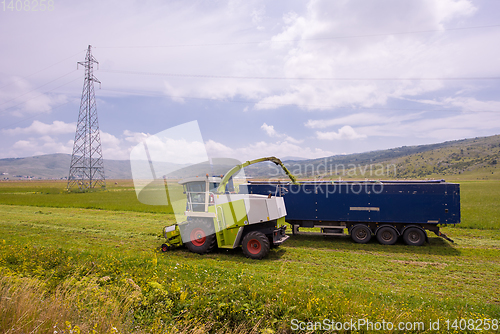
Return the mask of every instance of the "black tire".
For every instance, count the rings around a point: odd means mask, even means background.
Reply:
[[[371,229],[367,226],[362,224],[359,224],[354,226],[351,230],[351,239],[357,243],[367,243],[371,240],[372,234],[372,233]]]
[[[380,228],[377,232],[377,239],[381,244],[388,245],[392,245],[396,243],[398,238],[398,235],[395,229],[389,226],[385,226]]]
[[[415,227],[411,227],[407,229],[406,229],[403,235],[403,239],[406,244],[412,246],[421,246],[424,244],[425,240],[425,233],[420,229]]]
[[[210,225],[211,221],[200,219],[196,219],[189,223],[187,227],[187,235],[190,241],[185,243],[186,247],[192,252],[200,254],[205,254],[210,252],[214,250],[217,245],[217,241],[213,226]]]
[[[162,244],[161,247],[161,251],[163,252],[167,252],[169,249],[168,245],[164,244]]]
[[[266,235],[261,232],[257,231],[252,231],[245,235],[242,242],[243,253],[244,253],[246,257],[259,260],[263,258],[268,255],[270,248],[270,244],[269,240]]]

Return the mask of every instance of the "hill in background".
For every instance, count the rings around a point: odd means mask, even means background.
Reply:
[[[292,174],[302,178],[343,179],[416,179],[452,177],[454,179],[500,179],[500,135],[460,140],[427,145],[407,146],[391,149],[344,155],[338,155],[319,159],[290,161],[285,163]],[[275,165],[267,163],[263,168],[257,165],[247,167],[247,175],[258,178],[269,177],[286,177]]]
[[[16,158],[0,159],[0,175],[0,179],[24,179],[28,178],[43,179],[62,179],[67,178],[69,172],[69,168],[71,160],[71,154],[51,154],[22,158]],[[105,176],[110,179],[131,179],[130,161],[126,160],[104,160]]]
[[[306,160],[298,158],[284,157],[285,164],[293,174],[300,178],[343,179],[414,179],[437,178],[472,179],[500,179],[500,135],[452,141],[429,145],[407,146],[391,149]],[[18,179],[30,177],[37,179],[63,179],[67,177],[71,158],[70,154],[52,154],[23,158],[16,158],[0,159],[0,179]],[[131,169],[129,160],[104,160],[105,174],[107,179],[131,179]],[[280,168],[271,163],[261,163],[244,168],[246,175],[255,178],[287,178]]]

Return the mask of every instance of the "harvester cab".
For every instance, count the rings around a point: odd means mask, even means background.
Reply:
[[[284,201],[282,197],[251,194],[240,194],[236,192],[237,186],[233,186],[233,176],[248,165],[264,161],[270,161],[282,167],[293,183],[297,182],[278,158],[268,157],[245,162],[232,168],[222,177],[193,177],[184,179],[179,182],[183,187],[187,200],[185,215],[186,220],[174,225],[165,227],[164,232],[166,243],[162,245],[162,251],[166,251],[173,247],[184,245],[191,251],[200,254],[209,253],[217,247],[234,249],[241,246],[245,255],[253,259],[263,259],[269,252],[271,245],[277,246],[287,240],[285,220],[286,212]]]

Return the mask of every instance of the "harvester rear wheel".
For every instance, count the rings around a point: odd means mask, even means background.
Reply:
[[[270,248],[270,244],[269,240],[266,235],[261,232],[257,231],[252,231],[247,234],[243,239],[242,244],[243,252],[245,256],[254,259],[261,259],[265,257],[269,252]]]
[[[200,254],[205,254],[210,252],[216,247],[217,243],[216,236],[213,232],[214,232],[210,225],[210,222],[199,219],[190,222],[188,229],[188,234],[190,241],[185,243],[186,247],[192,252]]]

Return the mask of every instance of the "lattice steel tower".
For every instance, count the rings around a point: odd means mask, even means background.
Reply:
[[[81,192],[93,188],[106,188],[99,128],[96,106],[94,87],[94,82],[101,83],[93,74],[93,65],[98,63],[91,53],[91,46],[89,45],[87,51],[85,61],[76,63],[85,67],[85,77],[75,137],[67,186],[69,190],[77,186]]]

